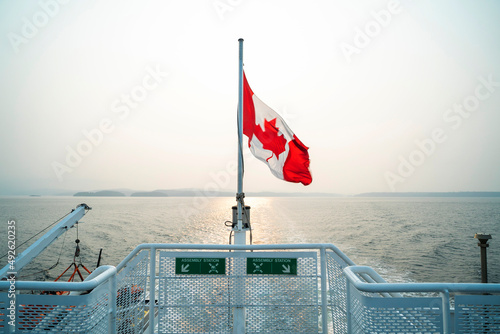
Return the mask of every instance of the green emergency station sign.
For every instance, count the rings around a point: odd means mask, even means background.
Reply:
[[[225,275],[225,258],[175,258],[175,273],[178,275]]]
[[[297,258],[247,258],[247,275],[267,275],[297,275]]]

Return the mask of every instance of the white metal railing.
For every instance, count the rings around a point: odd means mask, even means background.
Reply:
[[[500,284],[464,283],[386,283],[372,268],[364,266],[351,266],[343,269],[348,281],[347,287],[348,329],[349,333],[371,332],[383,327],[406,332],[453,333],[500,332]],[[412,293],[427,293],[425,297],[415,296],[407,296]],[[454,309],[452,306],[450,294],[454,295]],[[377,321],[372,320],[377,317]]]
[[[69,331],[77,333],[116,333],[116,269],[112,266],[103,266],[98,269],[99,274],[83,282],[54,282],[32,281],[17,281],[14,276],[5,281],[0,281],[0,305],[5,306],[0,308],[0,328],[5,333],[15,333],[27,331],[31,334],[38,333],[45,333],[49,331]],[[68,291],[70,295],[56,295],[48,292]],[[43,292],[43,294],[32,294],[36,292]]]
[[[232,332],[232,325],[207,328],[183,327],[189,320],[188,311],[197,317],[196,324],[203,324],[202,315],[218,316],[221,323],[223,317],[233,317],[227,311],[234,307],[245,307],[247,311],[248,332],[256,332],[270,330],[259,326],[274,326],[282,331],[293,331],[295,325],[299,332],[309,332],[315,326],[315,331],[323,333],[334,332],[338,334],[345,325],[345,320],[340,319],[336,322],[328,319],[330,314],[334,319],[338,313],[333,311],[345,300],[345,280],[342,274],[342,268],[355,264],[333,244],[236,245],[150,244],[143,244],[136,247],[117,267],[118,273],[118,287],[133,287],[149,297],[149,301],[144,299],[143,305],[147,305],[148,323],[144,330],[149,333],[163,333],[174,329],[167,327],[174,323],[179,325],[174,330],[178,333],[215,331],[220,332]],[[301,268],[310,266],[307,272],[300,268],[296,276],[266,275],[247,275],[245,258],[253,257],[294,257],[299,258]],[[224,258],[228,269],[224,276],[196,275],[184,275],[174,272],[175,259],[187,256],[197,257]],[[118,318],[134,319],[144,325],[145,321],[136,315],[121,315],[118,309]],[[220,297],[207,296],[205,301],[201,301],[197,296],[204,295],[205,288],[209,293]],[[296,318],[287,323],[281,315],[297,314]],[[172,294],[180,295],[175,301],[176,305],[172,305]],[[207,318],[205,324],[216,323],[216,320]],[[237,297],[237,286],[245,291]],[[137,281],[130,281],[126,277],[137,277]],[[121,275],[126,271],[135,272],[131,275]],[[257,319],[262,324],[253,324],[252,319]],[[148,276],[147,282],[141,279],[144,274]],[[185,313],[178,311],[182,308],[187,308]],[[337,272],[333,276],[332,267]],[[302,295],[298,295],[296,291],[301,291]],[[122,277],[126,282],[121,284]],[[272,314],[266,317],[261,314]],[[345,311],[341,316],[345,319]],[[244,270],[236,269],[243,266]],[[294,295],[298,301],[293,301]]]
[[[437,333],[500,332],[500,284],[428,283],[387,283],[370,267],[357,266],[332,244],[235,245],[143,244],[136,247],[117,267],[103,266],[84,282],[15,282],[16,328],[10,326],[8,305],[12,299],[7,292],[12,286],[10,281],[0,281],[0,332],[14,332],[44,333],[54,331],[82,333],[184,333],[209,332],[232,333],[232,308],[245,308],[248,333],[279,331],[283,332],[356,333],[376,332]],[[255,258],[297,264],[290,274],[290,266],[283,267],[289,275],[279,275],[271,273],[252,273],[250,269],[259,270],[261,265]],[[214,276],[206,271],[187,273],[187,266],[178,259],[189,259],[184,263],[213,262],[211,270],[225,268]],[[31,291],[73,291],[67,296],[26,294]]]

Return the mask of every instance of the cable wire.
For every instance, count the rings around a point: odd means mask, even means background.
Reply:
[[[67,233],[64,233],[63,241],[61,245],[59,254],[56,263],[47,269],[43,269],[37,272],[32,273],[28,275],[19,276],[19,278],[24,278],[33,276],[41,273],[45,273],[57,267],[57,266],[60,262],[60,260],[63,250]]]

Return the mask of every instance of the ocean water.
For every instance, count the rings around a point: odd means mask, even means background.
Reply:
[[[371,266],[389,282],[480,282],[480,250],[473,236],[479,232],[491,234],[493,238],[488,249],[488,282],[500,283],[500,198],[350,198],[346,197],[320,198],[249,198],[245,199],[246,204],[251,206],[252,238],[254,244],[291,243],[333,243],[357,264]],[[235,198],[178,197],[159,198],[53,197],[0,197],[0,257],[7,253],[7,221],[15,220],[17,253],[28,247],[36,238],[22,245],[27,240],[69,212],[82,202],[92,207],[79,225],[62,236],[19,274],[25,280],[54,280],[74,261],[75,239],[80,239],[80,255],[76,260],[91,270],[95,268],[100,248],[103,253],[101,264],[116,265],[140,243],[213,243],[228,244],[230,232],[224,223],[232,218],[231,206],[235,205]],[[0,261],[2,267],[6,264],[7,258],[3,257]]]

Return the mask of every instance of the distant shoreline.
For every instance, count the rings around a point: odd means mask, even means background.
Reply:
[[[330,193],[291,193],[269,192],[250,192],[245,194],[248,197],[500,197],[500,192],[376,192],[362,193],[354,195],[345,195]],[[230,197],[235,196],[235,193],[227,192],[212,192],[208,194],[200,190],[159,190],[143,192],[129,192],[128,194],[118,191],[104,190],[106,191],[86,192],[77,192],[72,196],[79,197],[201,197]]]
[[[391,192],[372,192],[370,193],[362,193],[353,196],[356,197],[500,197],[500,192],[405,192],[401,193]]]
[[[0,197],[11,196],[27,196],[33,198],[56,196],[87,197],[234,197],[236,192],[224,191],[213,191],[207,192],[200,189],[178,189],[145,191],[139,191],[128,189],[117,189],[113,190],[103,190],[72,192],[53,191],[33,192],[25,194],[6,194],[0,195]],[[459,192],[370,192],[354,194],[320,193],[319,192],[309,193],[293,192],[295,193],[275,192],[245,192],[246,197],[288,197],[292,198],[307,197],[340,198],[351,198],[355,197],[374,198],[412,198],[425,197],[436,198],[440,197],[449,198],[496,198],[500,197],[500,192],[486,191],[461,191]]]

